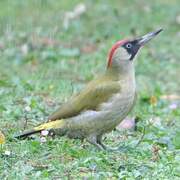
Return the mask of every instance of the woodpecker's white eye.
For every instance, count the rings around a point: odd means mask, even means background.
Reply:
[[[129,49],[132,47],[132,44],[129,43],[125,46]]]

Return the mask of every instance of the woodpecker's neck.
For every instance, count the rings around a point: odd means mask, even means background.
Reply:
[[[133,62],[129,62],[124,66],[123,66],[121,61],[121,65],[117,66],[112,66],[107,68],[106,75],[112,79],[120,83],[121,88],[121,92],[122,91],[126,93],[130,92],[129,93],[129,94],[134,93],[136,88],[135,75],[134,65]]]
[[[113,64],[109,67],[107,69],[106,74],[110,74],[108,75],[118,77],[121,79],[122,78],[134,78],[135,76],[134,64],[133,62],[129,62],[123,61],[125,62],[121,62],[121,64]]]

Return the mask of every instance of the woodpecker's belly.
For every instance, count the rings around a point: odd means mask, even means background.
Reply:
[[[75,136],[74,133],[79,139],[79,136],[85,137],[91,134],[95,134],[99,135],[105,133],[114,129],[127,115],[132,108],[133,104],[134,104],[135,92],[135,88],[132,88],[129,87],[122,89],[121,92],[114,95],[106,102],[102,103],[99,108],[97,112],[92,110],[86,111],[75,117],[70,121],[69,120],[69,125],[68,129],[70,129],[70,134],[74,134],[71,136]]]
[[[106,118],[106,122],[104,122],[104,130],[107,131],[105,130],[109,131],[113,129],[125,118],[132,108],[134,104],[135,96],[135,91],[131,91],[130,89],[130,91],[122,93],[122,92],[113,96],[107,103],[103,103],[101,107],[102,112],[103,111],[107,111]]]

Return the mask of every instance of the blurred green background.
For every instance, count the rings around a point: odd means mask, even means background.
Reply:
[[[149,1],[141,0],[111,0],[68,1],[48,0],[31,0],[27,1],[13,0],[0,0],[0,7],[0,129],[7,137],[7,143],[0,148],[0,179],[79,179],[83,178],[96,179],[118,178],[127,179],[143,178],[150,179],[178,179],[180,175],[180,157],[179,153],[180,143],[180,125],[179,121],[180,113],[179,107],[180,93],[180,0],[153,0]],[[65,101],[74,93],[78,92],[88,81],[105,70],[108,52],[112,45],[117,41],[124,38],[130,38],[143,35],[148,32],[160,28],[165,29],[158,37],[141,50],[137,58],[136,70],[139,98],[134,111],[130,116],[139,116],[141,120],[137,125],[137,131],[131,133],[113,132],[107,135],[106,143],[114,145],[121,142],[123,146],[127,147],[125,151],[113,153],[105,152],[99,152],[86,142],[82,143],[77,140],[71,140],[64,138],[47,139],[47,143],[41,143],[38,137],[34,140],[26,141],[16,141],[11,138],[18,132],[44,121],[46,117]],[[143,132],[144,126],[146,131],[142,141],[135,149],[134,147]],[[157,99],[157,104],[153,104],[149,101],[152,97]],[[10,155],[6,155],[5,151],[10,151]]]

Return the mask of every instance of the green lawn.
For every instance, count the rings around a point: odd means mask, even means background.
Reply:
[[[161,0],[157,1],[135,0],[120,1],[110,0],[83,1],[85,12],[79,16],[69,21],[68,27],[63,26],[66,12],[71,11],[81,2],[77,0],[72,1],[44,0],[31,0],[27,1],[13,0],[1,0],[0,5],[0,130],[6,135],[6,144],[0,147],[0,179],[16,180],[27,179],[180,179],[180,69],[180,0]],[[121,144],[123,150],[116,152],[105,152],[99,151],[93,146],[83,141],[69,139],[65,137],[52,139],[48,138],[46,143],[41,143],[38,136],[33,140],[18,141],[13,139],[14,135],[46,120],[47,116],[69,98],[73,93],[77,92],[91,79],[105,70],[108,51],[116,40],[129,37],[139,36],[161,27],[165,30],[158,37],[141,50],[137,58],[136,73],[139,94],[136,106],[130,116],[137,116],[141,119],[137,124],[137,130],[133,132],[121,132],[115,131],[106,135],[105,142],[110,146]],[[152,104],[150,100],[154,96],[158,104]],[[10,150],[10,155],[5,154]],[[136,145],[141,138],[140,144]]]

